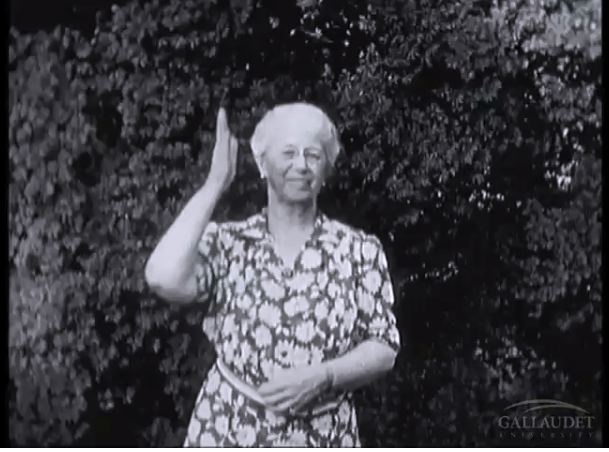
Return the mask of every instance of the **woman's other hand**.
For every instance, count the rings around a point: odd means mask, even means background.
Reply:
[[[217,115],[216,136],[216,140],[208,179],[214,183],[223,191],[227,189],[232,182],[236,174],[238,147],[238,140],[230,131],[226,111],[224,108],[220,108]]]
[[[325,371],[321,365],[313,365],[305,368],[295,368],[283,370],[276,372],[272,380],[262,384],[258,389],[258,393],[264,400],[268,408],[277,413],[286,413],[293,414],[304,408],[312,401],[324,393],[328,388],[329,382]]]

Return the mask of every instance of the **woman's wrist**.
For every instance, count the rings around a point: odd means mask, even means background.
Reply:
[[[318,397],[320,397],[330,392],[335,389],[336,383],[336,378],[333,366],[328,362],[324,362],[315,366],[314,375],[314,381],[313,385]]]
[[[321,378],[320,391],[322,393],[326,393],[331,391],[335,388],[336,380],[334,370],[329,362],[324,362],[320,367],[320,380]]]
[[[335,389],[336,383],[336,375],[335,375],[333,367],[329,364],[328,363],[325,367],[326,381],[326,392],[329,392]]]

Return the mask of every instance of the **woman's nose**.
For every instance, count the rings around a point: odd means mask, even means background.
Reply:
[[[296,168],[301,169],[308,169],[307,161],[304,152],[299,152],[295,158],[294,165]]]

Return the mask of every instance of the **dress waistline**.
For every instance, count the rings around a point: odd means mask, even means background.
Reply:
[[[250,400],[263,407],[270,410],[263,399],[253,387],[235,375],[221,359],[217,359],[216,366],[221,376],[238,392]],[[344,393],[338,398],[331,401],[322,403],[310,409],[287,415],[290,417],[298,417],[303,418],[316,417],[326,413],[338,407],[345,397]]]

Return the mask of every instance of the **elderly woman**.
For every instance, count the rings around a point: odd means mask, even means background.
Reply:
[[[206,303],[207,311],[203,329],[215,345],[218,358],[200,390],[188,429],[184,447],[262,447],[285,446],[316,447],[354,447],[360,445],[356,416],[351,394],[354,389],[391,370],[400,344],[393,311],[393,292],[385,255],[378,239],[326,217],[317,210],[316,198],[340,151],[336,128],[321,110],[304,102],[274,107],[258,124],[250,142],[261,175],[268,183],[268,206],[260,213],[240,222],[216,223],[209,220],[217,202],[236,174],[238,142],[229,130],[224,109],[218,112],[215,148],[207,181],[188,203],[152,253],[146,268],[146,279],[152,290],[169,301]]]

